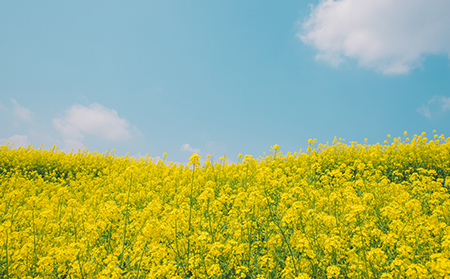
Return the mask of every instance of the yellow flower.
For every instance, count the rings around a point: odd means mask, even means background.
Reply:
[[[200,156],[196,153],[194,153],[190,158],[190,160],[188,164],[191,165],[196,166],[200,166],[200,160],[201,156]]]
[[[392,144],[363,145],[335,138],[334,144],[316,144],[316,140],[310,140],[307,152],[281,154],[278,145],[271,146],[276,155],[254,158],[250,155],[237,155],[243,161],[228,165],[224,155],[220,163],[211,163],[210,156],[202,166],[199,154],[192,154],[188,165],[148,160],[134,160],[128,156],[118,157],[109,152],[102,153],[83,151],[67,154],[55,147],[49,150],[33,147],[13,149],[9,146],[0,146],[0,183],[2,190],[0,200],[0,244],[6,277],[29,278],[35,277],[112,278],[140,277],[153,278],[244,278],[250,275],[256,278],[346,278],[364,277],[397,278],[450,278],[450,232],[445,221],[450,218],[450,195],[448,191],[450,180],[450,140],[443,136],[429,141],[423,134],[401,142],[400,137],[392,139]]]
[[[327,267],[326,271],[327,273],[327,278],[331,279],[332,278],[338,278],[340,274],[340,268],[334,265],[332,266]]]

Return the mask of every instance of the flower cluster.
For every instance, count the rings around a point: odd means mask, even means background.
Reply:
[[[383,144],[367,145],[335,139],[332,144],[317,144],[316,140],[310,140],[307,152],[282,154],[278,145],[272,147],[273,155],[257,158],[239,153],[239,162],[229,163],[224,159],[219,163],[212,163],[209,158],[201,165],[199,156],[195,153],[187,166],[171,162],[115,156],[112,152],[100,154],[86,150],[67,154],[55,148],[47,150],[30,147],[14,149],[0,145],[0,277],[7,278],[317,278],[450,278],[450,140],[441,135],[429,140],[423,135],[402,138],[391,138]]]

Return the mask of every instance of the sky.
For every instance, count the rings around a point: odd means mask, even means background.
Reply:
[[[15,146],[56,147],[65,152],[86,148],[100,153],[113,150],[119,156],[162,158],[166,152],[168,161],[188,162],[191,155],[197,152],[204,160],[208,153],[216,163],[225,153],[229,161],[236,161],[239,153],[251,155],[255,158],[269,152],[271,146],[278,144],[283,153],[306,150],[309,138],[321,143],[332,142],[335,137],[362,143],[366,137],[369,144],[383,143],[389,133],[393,137],[426,133],[431,139],[433,129],[440,135],[450,136],[450,19],[450,0],[301,0],[265,1],[247,0],[207,1],[203,0],[177,1],[44,1],[1,1],[0,7],[0,145],[15,142]]]

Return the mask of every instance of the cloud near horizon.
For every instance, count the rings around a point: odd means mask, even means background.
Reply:
[[[430,99],[427,103],[428,104],[421,107],[417,110],[417,111],[424,116],[430,119],[434,118],[437,115],[441,115],[447,111],[450,111],[450,97],[440,96],[434,96],[434,97]]]
[[[28,136],[26,135],[14,135],[8,138],[4,138],[0,139],[0,145],[14,144],[14,146],[12,147],[26,147],[29,145]]]
[[[375,70],[387,75],[406,74],[413,69],[421,66],[426,54],[444,54],[450,56],[450,17],[448,13],[450,9],[450,1],[446,0],[337,0],[323,0],[317,6],[313,7],[308,19],[302,25],[302,30],[296,35],[306,44],[315,47],[319,52],[316,56],[316,60],[322,60],[336,67],[348,58],[356,59],[361,66]]]
[[[187,143],[186,143],[184,144],[180,147],[181,152],[182,151],[184,151],[194,153],[201,153],[201,150],[198,148],[193,148]]]
[[[26,122],[30,123],[35,115],[35,113],[31,111],[31,110],[20,105],[14,98],[10,98],[10,100],[13,105],[14,116]]]
[[[53,119],[53,125],[67,141],[77,141],[72,143],[79,146],[81,144],[79,141],[84,139],[85,135],[90,135],[107,140],[126,140],[132,138],[129,124],[126,119],[119,117],[118,113],[115,110],[109,109],[99,104],[95,103],[87,107],[80,105],[73,105],[70,109],[66,110],[63,117]]]

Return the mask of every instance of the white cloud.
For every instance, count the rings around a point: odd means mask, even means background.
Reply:
[[[302,26],[302,30],[297,35],[304,43],[314,46],[319,52],[316,59],[325,61],[336,67],[345,60],[345,57],[357,59],[360,65],[369,68],[388,74],[407,74],[412,68],[420,67],[426,54],[445,54],[450,56],[450,17],[448,13],[450,9],[450,1],[445,0],[322,0],[312,11],[308,19]]]
[[[137,153],[137,154],[130,156],[132,158],[140,160],[140,159],[144,159],[155,160],[155,162],[161,161],[165,158],[163,158],[160,156],[153,157],[148,154],[145,155],[140,152]]]
[[[426,103],[428,104],[421,107],[417,110],[420,114],[421,114],[430,119],[437,115],[440,115],[446,112],[446,111],[450,111],[450,97],[440,96],[435,96]]]
[[[60,118],[53,118],[53,124],[55,127],[61,134],[64,138],[76,140],[82,140],[85,135],[92,135],[103,139],[112,140],[125,140],[131,138],[131,135],[128,121],[123,118],[120,118],[115,110],[109,109],[99,104],[95,103],[87,107],[80,105],[74,105],[66,111],[64,116]]]
[[[14,143],[14,147],[27,147],[29,143],[27,135],[15,135],[5,139],[4,138],[0,139],[0,145],[7,145],[8,141],[11,145],[12,144]]]
[[[201,153],[200,149],[198,148],[192,148],[188,143],[184,143],[186,144],[183,144],[180,148],[181,151],[185,151],[193,153]]]
[[[63,151],[68,152],[78,152],[78,149],[83,150],[85,150],[86,146],[82,143],[79,141],[75,139],[64,139],[64,146],[62,149]]]
[[[31,110],[20,105],[15,99],[11,98],[10,100],[14,107],[14,115],[20,119],[27,122],[31,122],[35,114],[35,113],[31,111]]]
[[[210,141],[206,143],[207,153],[211,156],[211,160],[213,161],[221,157],[225,154],[226,154],[227,148],[225,144],[221,142],[214,141]]]
[[[166,159],[159,157],[161,156],[158,156],[154,157],[149,157],[149,159],[153,159],[152,160],[154,159],[156,162],[161,161]]]

